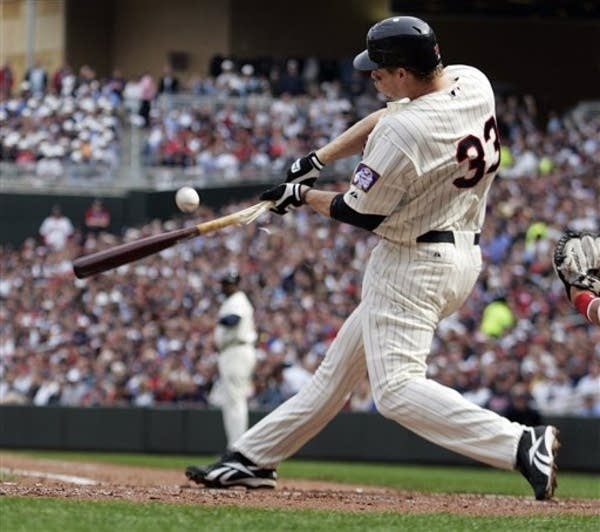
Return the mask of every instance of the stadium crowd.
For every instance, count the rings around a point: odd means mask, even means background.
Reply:
[[[42,177],[58,177],[65,174],[70,165],[100,166],[114,168],[119,161],[119,142],[121,95],[118,89],[108,81],[100,82],[90,66],[83,66],[77,75],[66,67],[57,70],[49,82],[46,71],[37,64],[26,73],[25,78],[13,93],[12,83],[8,84],[2,79],[0,97],[0,162],[12,163],[34,175]]]
[[[281,172],[288,163],[312,146],[328,141],[356,120],[381,105],[370,85],[360,76],[347,76],[343,67],[323,73],[317,61],[306,61],[301,69],[298,60],[288,59],[282,67],[276,64],[255,68],[251,63],[235,64],[231,59],[221,59],[213,66],[211,74],[205,77],[193,75],[183,83],[168,66],[158,78],[147,72],[136,78],[126,79],[117,70],[109,77],[100,79],[89,66],[83,66],[76,75],[67,65],[50,75],[39,63],[29,70],[20,84],[15,84],[9,65],[0,69],[0,162],[8,162],[41,177],[60,177],[69,168],[80,169],[87,167],[115,168],[119,161],[119,136],[128,127],[141,128],[144,133],[142,154],[145,165],[187,168],[193,170],[194,177],[215,176],[231,179]],[[183,107],[168,98],[179,94],[190,96]]]
[[[297,60],[288,60],[282,73],[274,69],[269,76],[256,74],[252,64],[245,64],[237,71],[232,61],[224,60],[216,77],[192,80],[188,92],[204,97],[187,106],[156,107],[150,119],[149,131],[144,153],[147,164],[153,165],[192,168],[194,176],[219,175],[228,180],[269,172],[280,173],[290,161],[300,156],[313,146],[323,144],[346,129],[349,125],[381,105],[369,84],[361,76],[347,77],[341,76],[319,82],[319,68],[307,63],[300,72]]]
[[[259,362],[255,372],[251,407],[269,410],[296,392],[315,370],[335,334],[360,297],[360,278],[375,235],[328,220],[302,209],[283,218],[268,214],[252,225],[194,239],[145,260],[89,280],[75,280],[70,261],[78,255],[187,223],[185,219],[152,222],[116,235],[101,231],[84,234],[75,221],[60,245],[32,237],[18,249],[2,248],[0,290],[1,363],[0,400],[5,402],[76,405],[215,405],[216,351],[211,338],[218,306],[220,269],[233,264],[241,271],[242,287],[254,305],[259,333]],[[501,172],[492,188],[482,246],[486,266],[471,297],[460,311],[443,321],[434,341],[429,368],[430,377],[454,388],[474,402],[527,422],[533,416],[570,414],[600,417],[600,331],[573,311],[552,268],[551,254],[555,241],[566,228],[600,230],[597,176],[600,168],[600,123],[597,118],[581,122],[555,115],[542,122],[532,98],[498,98],[498,122],[503,142]],[[323,143],[332,126],[325,121],[299,142],[299,130],[290,129],[281,153],[296,154]],[[366,377],[349,399],[347,409],[369,411],[374,409]],[[327,103],[327,95],[306,97],[317,121],[322,117],[318,109]],[[244,206],[232,203],[219,213],[204,206],[197,217],[207,219]],[[291,110],[283,131],[298,118]],[[202,114],[191,116],[191,121],[202,127]],[[287,95],[276,100],[281,109],[288,103]],[[343,116],[349,109],[339,108],[331,116]]]

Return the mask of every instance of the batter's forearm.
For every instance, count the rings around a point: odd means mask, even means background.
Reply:
[[[330,217],[330,211],[331,203],[338,193],[336,192],[318,190],[306,187],[307,189],[304,195],[304,202],[319,213],[327,217]]]
[[[315,152],[322,164],[327,164],[332,162],[361,152],[367,140],[368,136],[387,109],[380,109],[367,116],[356,123],[343,133]]]
[[[316,190],[304,185],[305,190],[302,192],[303,202],[311,207],[316,211],[323,215],[338,221],[371,231],[378,227],[385,218],[385,215],[371,214],[366,214],[355,211],[345,203],[343,194],[333,192]]]

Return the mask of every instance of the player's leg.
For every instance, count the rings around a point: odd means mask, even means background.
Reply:
[[[247,402],[252,384],[252,372],[255,365],[255,351],[253,347],[243,345],[229,348],[219,355],[218,364],[220,378],[222,386],[223,397],[222,412],[225,432],[228,444],[232,443],[248,429],[248,407]]]
[[[360,321],[360,305],[345,322],[330,346],[322,362],[309,383],[296,394],[248,430],[232,447],[257,463],[267,467],[274,467],[280,462],[293,454],[325,427],[328,422],[342,409],[350,392],[354,389],[366,371]]]
[[[463,398],[455,391],[426,378],[426,361],[436,327],[450,299],[458,299],[452,294],[458,283],[466,283],[470,288],[479,274],[477,268],[460,272],[462,276],[458,279],[453,244],[440,244],[403,249],[383,243],[374,252],[365,278],[364,303],[368,308],[363,323],[363,330],[369,375],[377,408],[384,415],[393,419],[427,439],[452,450],[498,467],[512,468],[518,442],[522,429],[494,413],[480,408]],[[371,270],[391,267],[391,257],[384,252],[397,252],[394,271],[386,271],[386,275],[372,275]],[[429,247],[438,256],[434,265],[426,260]]]
[[[418,247],[403,249],[384,243],[375,250],[366,275],[363,302],[368,308],[363,326],[367,363],[375,401],[379,411],[428,440],[460,454],[499,468],[510,469],[515,467],[519,446],[525,427],[510,421],[465,399],[457,392],[425,377],[426,363],[435,329],[440,318],[456,310],[471,290],[478,274],[478,250],[473,248],[471,239],[469,244],[458,242],[456,247],[446,243],[432,249],[431,260],[435,264],[428,264],[428,248]],[[548,445],[553,446],[552,435],[548,434]]]
[[[207,467],[190,466],[186,471],[188,478],[211,487],[225,487],[239,485],[250,487],[274,487],[276,482],[275,467],[283,460],[293,454],[325,427],[328,422],[342,409],[350,392],[354,389],[366,371],[361,326],[360,304],[343,325],[328,350],[321,364],[309,383],[296,394],[249,429],[229,448],[232,453],[226,454],[217,462]]]

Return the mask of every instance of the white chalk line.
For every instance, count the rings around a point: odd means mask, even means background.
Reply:
[[[56,480],[79,485],[95,485],[99,483],[89,478],[70,475],[51,473],[39,471],[27,470],[8,468],[0,468],[0,473],[10,475],[25,476],[43,478],[51,480]]]

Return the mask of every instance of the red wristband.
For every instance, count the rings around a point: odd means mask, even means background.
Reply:
[[[574,302],[574,305],[578,312],[584,316],[590,321],[589,310],[592,302],[597,298],[590,293],[584,292],[577,295]]]

